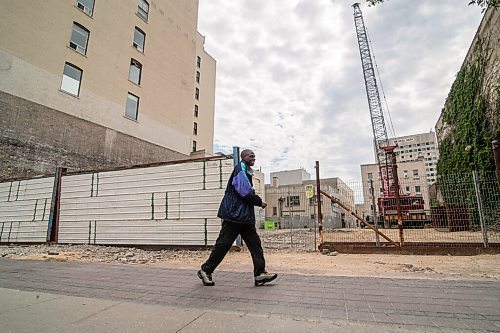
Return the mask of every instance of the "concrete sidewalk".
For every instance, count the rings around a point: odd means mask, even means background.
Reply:
[[[195,271],[155,268],[141,266],[31,261],[0,259],[0,327],[2,332],[200,332],[328,332],[332,331],[345,332],[459,332],[500,331],[500,282],[468,281],[444,281],[288,275],[280,276],[276,282],[263,287],[254,287],[252,273],[217,272],[214,276],[216,287],[202,287]]]

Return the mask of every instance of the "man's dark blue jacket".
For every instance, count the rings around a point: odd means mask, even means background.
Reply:
[[[225,220],[238,223],[244,223],[255,224],[255,217],[254,206],[262,206],[262,200],[255,192],[253,188],[252,175],[252,169],[242,160],[234,169],[228,182],[225,193],[218,211],[218,217]]]

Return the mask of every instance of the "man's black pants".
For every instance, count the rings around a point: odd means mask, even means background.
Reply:
[[[251,254],[254,268],[254,276],[258,276],[265,271],[265,261],[261,244],[261,241],[258,235],[254,224],[242,223],[237,223],[224,220],[222,224],[222,227],[213,249],[207,261],[202,265],[202,269],[206,272],[211,274],[222,261],[236,239],[238,235],[241,235]]]

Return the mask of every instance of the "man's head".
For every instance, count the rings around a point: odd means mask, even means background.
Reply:
[[[252,150],[248,149],[246,149],[242,151],[240,155],[242,160],[248,165],[251,166],[253,166],[255,162],[256,158],[255,159],[255,154]]]

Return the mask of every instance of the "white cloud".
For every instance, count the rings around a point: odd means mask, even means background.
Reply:
[[[275,1],[255,0],[250,1],[200,0],[199,31],[206,36],[206,49],[217,61],[216,115],[215,122],[215,149],[230,153],[232,145],[256,150],[258,164],[267,175],[273,171],[303,167],[313,174],[314,160],[320,160],[322,177],[340,177],[347,181],[360,178],[360,164],[373,163],[372,133],[352,13],[351,2],[338,0],[279,0]],[[481,10],[477,7],[467,7],[467,0],[423,0],[418,2],[409,0],[393,0],[374,7],[362,6],[365,23],[368,28],[397,136],[427,132],[434,126],[456,73],[459,69],[481,19]]]

